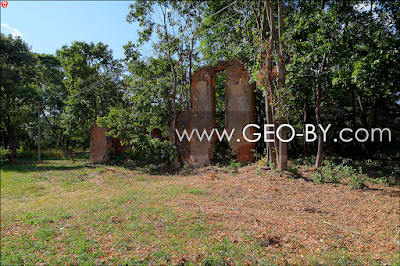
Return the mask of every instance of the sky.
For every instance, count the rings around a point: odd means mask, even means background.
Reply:
[[[132,1],[8,1],[8,5],[6,8],[0,7],[1,21],[1,32],[7,35],[20,36],[31,47],[33,52],[40,53],[53,54],[64,45],[69,45],[76,41],[81,41],[108,44],[113,51],[114,58],[119,59],[124,58],[124,51],[123,46],[129,41],[135,42],[138,38],[137,31],[139,27],[137,23],[130,24],[126,20],[126,16],[129,11],[129,6]]]

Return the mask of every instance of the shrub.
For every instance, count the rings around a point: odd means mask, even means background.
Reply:
[[[334,168],[331,167],[333,166],[322,166],[319,171],[321,175],[320,179],[323,179],[321,180],[327,182],[325,181],[336,183],[340,180],[340,175],[338,175]]]
[[[322,174],[321,173],[317,171],[318,172],[314,172],[312,176],[312,180],[316,183],[323,183],[324,179]]]
[[[0,160],[5,160],[11,156],[11,151],[7,149],[1,148],[0,149]]]
[[[44,158],[54,158],[61,159],[65,157],[63,151],[59,149],[46,149],[42,151],[41,152],[41,157]]]
[[[172,162],[178,156],[178,152],[175,146],[169,141],[162,141],[156,138],[152,139],[146,135],[142,135],[131,141],[132,147],[130,153],[133,159],[141,159],[148,160],[154,162],[163,162],[168,161]]]
[[[364,185],[365,179],[362,175],[355,174],[351,176],[349,184],[351,188],[356,189],[360,189],[365,188],[365,183]]]
[[[227,170],[235,171],[237,174],[237,172],[239,169],[239,168],[243,166],[240,162],[236,162],[232,160],[230,164],[227,168]]]

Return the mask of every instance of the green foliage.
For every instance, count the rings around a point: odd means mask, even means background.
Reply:
[[[156,138],[152,139],[146,135],[139,135],[136,139],[130,142],[132,148],[130,152],[132,159],[143,160],[154,162],[166,162],[164,161],[170,162],[174,161],[178,154],[176,147],[172,143],[168,141],[162,141]]]
[[[298,168],[294,166],[290,166],[288,169],[288,171],[292,173],[293,175],[297,175],[298,173]]]
[[[362,175],[354,174],[353,174],[350,179],[349,184],[351,188],[356,189],[361,189],[365,188],[365,179]]]
[[[1,34],[0,39],[1,83],[0,92],[0,129],[1,135],[7,135],[9,146],[12,152],[11,160],[15,162],[18,135],[25,135],[30,123],[36,115],[36,111],[37,102],[39,98],[37,82],[35,81],[36,75],[35,71],[36,57],[30,50],[29,46],[19,37],[15,38]]]
[[[121,96],[118,90],[120,81],[119,77],[121,70],[120,63],[112,58],[112,52],[107,45],[100,43],[96,44],[92,43],[88,44],[84,42],[75,42],[69,46],[63,46],[57,53],[64,71],[65,78],[63,80],[68,93],[65,105],[65,113],[63,116],[63,123],[66,129],[66,134],[70,135],[72,139],[83,142],[88,140],[90,129],[98,117],[106,116],[111,106],[118,106]]]
[[[325,165],[318,169],[313,173],[312,178],[314,182],[319,183],[323,183],[325,182],[336,183],[348,180],[347,181],[351,188],[356,189],[361,189],[365,187],[365,183],[366,179],[365,175],[362,174],[362,170],[359,169],[357,174],[357,170],[350,166],[344,164],[336,165],[332,162],[328,161],[324,161]]]
[[[229,165],[224,168],[223,171],[228,172],[230,172],[235,175],[238,174],[239,169],[244,165],[240,162],[237,162],[233,160],[232,160]]]

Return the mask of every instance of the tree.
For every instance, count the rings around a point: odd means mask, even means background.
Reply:
[[[108,116],[99,119],[100,124],[111,130],[110,134],[123,139],[130,140],[134,139],[139,135],[143,134],[142,128],[145,126],[148,131],[159,127],[164,133],[168,131],[170,118],[172,114],[172,106],[169,100],[170,94],[170,86],[173,79],[170,74],[170,63],[168,58],[152,58],[142,59],[138,53],[131,51],[131,46],[126,45],[126,61],[128,75],[125,77],[122,101],[112,107]]]
[[[88,142],[90,128],[95,122],[98,117],[106,116],[111,106],[116,105],[121,98],[121,94],[119,91],[120,75],[122,70],[119,62],[113,59],[111,50],[109,50],[108,46],[101,43],[96,44],[92,43],[88,44],[83,42],[75,42],[70,46],[64,46],[57,53],[60,59],[62,67],[64,71],[64,83],[68,93],[65,105],[65,113],[63,116],[63,122],[66,129],[66,134],[70,135],[74,140],[83,144]]]
[[[189,108],[189,89],[191,81],[191,77],[194,61],[196,60],[194,51],[196,40],[196,18],[194,4],[189,2],[179,3],[172,1],[137,1],[130,6],[130,11],[127,17],[127,22],[139,22],[142,29],[139,33],[138,45],[129,44],[131,50],[138,47],[143,44],[152,40],[154,31],[158,42],[153,44],[154,52],[158,54],[161,60],[167,57],[170,67],[170,73],[173,77],[167,99],[164,99],[170,101],[172,108],[172,127],[174,132],[176,118],[178,110],[183,110]],[[173,135],[171,140],[175,144],[175,135]],[[186,15],[191,12],[191,16]]]
[[[276,13],[273,1],[256,1],[253,7],[253,12],[256,16],[258,37],[257,40],[259,57],[258,67],[255,71],[257,78],[257,83],[259,87],[265,90],[265,104],[266,122],[275,126],[275,135],[273,144],[269,143],[267,147],[267,160],[277,164],[278,169],[283,170],[287,170],[287,143],[278,139],[276,135],[278,133],[277,129],[281,125],[287,122],[287,89],[285,86],[286,73],[285,72],[286,56],[284,42],[284,5],[282,1],[278,1],[277,6],[277,13]],[[287,138],[286,128],[282,127],[279,133],[282,140]],[[267,33],[269,33],[269,37],[267,37]],[[277,16],[277,22],[275,21]]]
[[[11,35],[7,36],[0,34],[0,40],[1,78],[1,129],[7,132],[7,145],[11,151],[10,163],[16,162],[16,156],[18,141],[18,135],[22,133],[25,125],[29,120],[29,116],[35,108],[38,98],[37,87],[33,85],[35,78],[35,64],[36,60],[35,56],[30,50],[27,44],[20,38],[13,38]]]

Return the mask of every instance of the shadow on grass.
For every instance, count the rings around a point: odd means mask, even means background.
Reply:
[[[69,162],[65,160],[46,159],[42,160],[42,163],[38,163],[34,160],[26,159],[20,159],[17,163],[13,164],[7,163],[2,163],[0,167],[1,171],[6,172],[14,172],[21,173],[34,172],[57,171],[65,171],[83,169],[91,169],[99,167],[97,166],[85,161],[79,161],[75,163]],[[66,161],[65,165],[61,165],[63,161]],[[60,163],[55,163],[55,161],[61,161]]]
[[[114,164],[114,165],[122,167],[129,170],[133,170],[137,171],[151,175],[170,175],[179,173],[181,169],[181,167],[173,167],[171,163],[169,162],[160,162],[147,160],[141,159],[143,160],[131,160],[123,162],[118,162]]]

